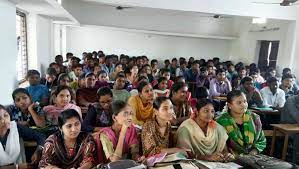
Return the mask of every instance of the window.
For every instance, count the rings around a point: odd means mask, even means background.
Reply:
[[[16,14],[16,29],[17,47],[17,61],[16,65],[17,75],[17,80],[20,82],[24,81],[26,77],[26,74],[28,70],[28,64],[27,45],[27,38],[26,19],[26,15],[23,13],[19,11],[17,11]]]
[[[277,60],[278,51],[279,47],[279,41],[260,41],[260,45],[259,58],[258,65],[262,72],[263,71],[267,71],[265,70],[269,67],[276,68]]]

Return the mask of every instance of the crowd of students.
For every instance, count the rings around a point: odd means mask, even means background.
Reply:
[[[298,123],[298,88],[295,81],[295,77],[289,68],[284,68],[281,79],[273,68],[266,68],[262,71],[254,64],[246,65],[242,63],[233,64],[231,61],[221,62],[219,58],[194,60],[191,56],[188,61],[184,58],[166,60],[162,63],[155,59],[150,61],[146,56],[130,57],[126,55],[106,55],[101,51],[82,54],[82,60],[71,53],[66,54],[67,61],[64,63],[62,55],[57,55],[54,62],[50,64],[43,78],[37,70],[29,70],[27,74],[28,87],[15,89],[12,94],[13,104],[5,107],[0,105],[0,166],[6,167],[27,168],[34,166],[51,169],[58,168],[91,168],[97,165],[124,159],[132,159],[143,163],[146,158],[161,153],[166,153],[170,154],[180,152],[191,158],[203,160],[225,162],[232,161],[240,154],[255,154],[262,153],[266,146],[266,139],[263,132],[262,123],[259,116],[247,109],[254,107],[268,107],[282,111],[285,104],[284,121]],[[36,151],[32,154],[31,163],[25,163],[22,140],[35,140],[38,144]],[[172,130],[172,125],[178,128],[174,138]],[[227,98],[226,102],[218,98]]]

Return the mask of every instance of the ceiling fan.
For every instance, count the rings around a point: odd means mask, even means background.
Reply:
[[[274,31],[278,31],[281,29],[278,27],[269,28],[265,26],[263,27],[259,30],[251,30],[248,32],[265,32]]]
[[[299,0],[283,0],[283,1],[279,3],[275,3],[261,2],[253,2],[251,3],[262,4],[279,4],[281,6],[290,6],[299,5],[298,2],[296,5],[295,3]]]
[[[207,17],[217,19],[227,18],[231,18],[233,17],[222,15],[217,14],[213,15],[204,15],[199,17]]]
[[[105,4],[105,6],[109,6],[115,8],[117,10],[122,10],[132,8],[134,7],[125,6],[123,6],[117,5],[119,6],[115,5]]]

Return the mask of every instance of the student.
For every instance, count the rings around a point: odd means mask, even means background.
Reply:
[[[268,77],[267,84],[268,86],[263,88],[260,92],[262,96],[264,101],[264,105],[267,107],[271,107],[275,109],[278,109],[283,107],[285,103],[285,93],[282,89],[278,88],[278,80],[274,77],[270,77],[269,79]]]
[[[173,58],[171,61],[171,63],[170,68],[169,68],[172,79],[175,77],[176,77],[176,71],[178,67],[178,62],[176,58]]]
[[[190,69],[187,68],[187,64],[186,60],[182,60],[180,63],[180,65],[176,70],[175,76],[177,77],[180,76],[185,76],[183,77],[187,78],[187,74],[186,76],[188,70]]]
[[[173,106],[169,98],[163,97],[159,97],[155,100],[154,107],[157,111],[155,111],[155,116],[153,116],[153,118],[149,120],[143,125],[141,137],[142,141],[142,145],[143,155],[147,157],[161,153],[165,153],[170,154],[181,152],[187,155],[185,149],[179,148],[170,148],[174,146],[172,145],[171,144],[171,125],[170,121],[175,118],[175,114],[174,111]]]
[[[134,96],[131,96],[128,101],[128,103],[131,107],[133,111],[133,123],[139,125],[143,125],[146,120],[151,119],[154,113],[153,104],[154,98],[153,89],[150,83],[148,82],[140,82],[137,89],[138,91],[138,95]]]
[[[49,68],[54,68],[56,72],[56,77],[57,77],[62,73],[60,67],[57,63],[53,62],[49,64]]]
[[[84,60],[86,60],[85,65],[83,68],[83,71],[86,75],[88,73],[92,73],[93,71],[94,65],[94,61],[91,55],[87,55],[86,59]]]
[[[154,60],[151,60],[151,65],[152,73],[155,79],[156,78],[159,76],[159,71],[160,71],[158,67],[158,61],[156,59],[152,59]]]
[[[112,110],[113,114],[112,116],[113,122],[112,126],[101,129],[99,133],[97,133],[95,137],[97,142],[98,148],[97,146],[98,161],[103,163],[112,162],[119,160],[125,159],[131,159],[137,161],[139,158],[139,142],[137,137],[137,133],[135,128],[132,124],[132,110],[130,106],[125,102],[118,100],[112,103]],[[129,153],[132,157],[130,158]]]
[[[168,69],[164,69],[166,68],[160,70],[161,74],[161,76],[166,78],[167,80],[167,89],[170,89],[174,83],[171,79],[170,81],[171,73],[170,75],[170,70]]]
[[[85,73],[83,73],[78,77],[78,81],[74,81],[70,83],[70,87],[75,91],[76,91],[80,88],[85,88]]]
[[[227,143],[228,148],[232,151],[232,153],[237,155],[244,154],[248,154],[255,155],[261,153],[266,147],[266,139],[263,132],[262,128],[262,124],[259,115],[256,114],[247,110],[248,105],[247,103],[246,96],[239,90],[234,90],[236,91],[229,92],[227,96],[228,109],[217,119],[217,122],[223,126],[226,130],[229,137]]]
[[[117,74],[123,71],[123,65],[119,63],[118,62],[115,66],[115,68],[114,72],[111,73],[109,78],[111,81],[115,81],[116,79]]]
[[[80,107],[77,106],[71,103],[72,97],[72,90],[70,87],[66,86],[58,86],[54,93],[53,92],[54,100],[54,105],[45,106],[43,109],[43,110],[45,113],[46,118],[48,122],[50,122],[51,125],[57,125],[58,120],[58,116],[59,116],[61,112],[67,109],[73,109],[75,110],[82,116]]]
[[[195,84],[196,80],[197,75],[198,77],[199,71],[199,66],[200,66],[198,62],[197,63],[196,61],[192,63],[192,67],[188,70],[186,76],[187,76],[186,79],[188,82],[194,82]]]
[[[211,80],[210,83],[210,97],[212,98],[220,96],[226,96],[229,91],[230,93],[231,89],[231,85],[227,78],[226,77],[226,71],[223,69],[218,69],[216,75],[217,73],[217,77]]]
[[[65,68],[67,67],[63,65],[63,59],[62,55],[56,55],[55,57],[55,61],[58,65],[60,68],[60,73],[66,73],[67,68]]]
[[[121,72],[116,75],[116,79],[114,83],[112,91],[113,95],[113,101],[117,100],[121,100],[125,102],[129,99],[130,95],[130,94],[125,88],[125,84],[126,82],[125,75]]]
[[[260,90],[264,87],[263,86],[262,87],[263,83],[259,83],[258,80],[258,73],[254,71],[251,71],[249,75],[252,79],[254,84],[254,87],[258,89],[259,90]]]
[[[245,77],[247,76],[247,74],[246,67],[244,66],[240,67],[239,66],[238,72],[238,76],[239,76],[241,80]]]
[[[169,97],[170,93],[170,91],[171,90],[167,89],[167,78],[163,77],[160,77],[158,80],[158,84],[153,88],[155,88],[154,91],[154,98],[160,97],[162,96]]]
[[[74,65],[73,65],[71,69],[72,69],[72,71],[68,73],[69,77],[70,77],[71,81],[78,81],[79,76],[82,74],[83,69],[83,65],[81,64],[76,64]]]
[[[196,79],[196,84],[197,88],[200,87],[205,87],[209,89],[210,85],[210,80],[209,78],[207,69],[205,67],[201,67],[200,70],[200,72]]]
[[[227,65],[227,71],[228,69],[227,78],[231,81],[233,76],[236,75],[238,75],[237,71],[235,71],[235,68],[233,64],[231,63]]]
[[[234,160],[234,156],[228,152],[226,147],[226,143],[228,136],[225,129],[219,124],[213,120],[215,112],[213,102],[206,99],[200,99],[197,103],[195,112],[190,119],[185,120],[180,126],[177,131],[177,147],[186,149],[190,149],[194,157],[199,160],[211,161],[220,162],[226,162]]]
[[[0,105],[0,168],[18,168],[22,169],[34,167],[38,162],[37,156],[39,151],[45,140],[44,136],[38,133],[27,127],[21,125],[17,125],[17,123],[11,119],[9,114],[6,110],[4,106]],[[25,155],[25,150],[23,146],[22,147],[23,143],[20,138],[27,140],[36,141],[38,145],[36,150],[32,158],[32,163],[25,163],[26,160]]]
[[[41,106],[44,106],[48,104],[49,100],[49,95],[48,88],[45,86],[40,84],[40,73],[36,70],[28,70],[27,75],[27,80],[29,81],[29,85],[31,86],[26,87],[29,93],[32,98],[33,102],[39,102]]]
[[[134,66],[128,67],[129,72],[128,72],[125,74],[126,76],[127,81],[134,86],[134,84],[136,84],[138,77],[138,66],[136,65],[132,65]]]
[[[35,126],[40,127],[44,127],[45,125],[45,117],[44,113],[42,109],[38,103],[32,102],[32,100],[27,90],[23,88],[18,88],[13,91],[12,96],[12,97],[14,101],[14,105],[8,106],[8,108],[7,109],[11,116],[11,119],[17,122],[19,123],[17,124],[23,125],[29,127]]]
[[[95,86],[95,88],[99,88],[103,87],[110,86],[108,82],[109,81],[109,77],[106,71],[103,70],[101,71],[97,74],[97,80]]]
[[[144,73],[147,77],[150,83],[152,83],[155,79],[153,75],[152,74],[151,66],[147,64],[143,65],[140,72],[139,73],[140,76],[141,74],[140,73]]]
[[[169,69],[170,67],[170,63],[169,59],[165,59],[167,60],[164,60],[164,69]]]
[[[57,86],[57,78],[59,77],[56,77],[56,73],[57,74],[55,69],[53,68],[48,68],[46,74],[45,78],[42,78],[40,84],[45,85],[49,90],[50,93],[52,87]]]
[[[263,107],[263,100],[261,95],[259,91],[254,87],[253,80],[250,76],[245,76],[241,81],[241,90],[245,95],[247,100],[248,106],[249,107]]]
[[[187,97],[188,89],[187,85],[184,83],[180,82],[178,83],[177,83],[172,86],[170,94],[170,98],[173,104],[175,115],[176,113],[176,119],[174,119],[171,121],[172,125],[178,126],[185,120],[190,117],[191,111],[191,107]]]
[[[296,95],[299,93],[299,91],[296,85],[293,81],[294,81],[294,78],[292,74],[285,74],[282,78],[281,85],[278,87],[281,89],[285,92],[285,96],[287,101],[287,98],[291,96]]]
[[[76,110],[70,109],[62,111],[58,118],[59,131],[51,135],[45,142],[44,149],[42,153],[42,157],[39,163],[39,168],[49,169],[58,168],[73,168],[88,169],[93,167],[95,162],[95,143],[91,135],[81,131],[81,122],[82,120],[80,114]]]
[[[100,131],[100,129],[104,127],[108,127],[112,125],[112,113],[111,106],[113,98],[113,94],[110,88],[106,87],[101,87],[97,92],[98,98],[98,103],[91,105],[89,105],[87,113],[85,118],[84,119],[82,127],[83,130],[89,132],[95,132]]]
[[[98,61],[95,61],[93,69],[93,73],[96,75],[102,70],[100,65],[99,65]],[[94,60],[97,60],[95,57]]]
[[[78,89],[76,94],[77,98],[76,103],[77,101],[78,106],[84,107],[88,107],[91,104],[96,103],[98,99],[97,98],[96,91],[97,93],[97,88],[95,88],[96,77],[95,76],[93,73],[87,73],[85,76],[85,88],[82,88]]]

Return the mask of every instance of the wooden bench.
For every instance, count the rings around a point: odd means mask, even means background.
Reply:
[[[271,130],[263,130],[264,132],[265,137],[273,137],[273,132],[275,131]],[[278,132],[277,131],[276,136],[284,136],[284,134],[280,132]]]

